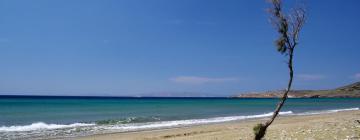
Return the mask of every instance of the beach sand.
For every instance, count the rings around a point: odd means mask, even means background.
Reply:
[[[360,119],[360,111],[345,111],[343,112],[303,116],[292,116],[278,117],[275,121],[268,129],[266,136],[265,135],[266,140],[338,140],[336,139],[342,140],[346,139],[353,140],[360,140],[360,122],[356,122]],[[147,131],[121,133],[103,134],[83,137],[74,138],[80,140],[253,140],[253,133],[252,129],[254,125],[260,122],[263,122],[267,119],[257,119],[255,120],[246,120],[212,124],[194,126],[178,128],[167,129]]]

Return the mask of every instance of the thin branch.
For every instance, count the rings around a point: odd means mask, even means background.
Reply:
[[[290,92],[293,80],[294,71],[293,70],[293,62],[294,50],[298,43],[299,33],[306,20],[305,15],[305,8],[300,7],[293,9],[289,16],[285,16],[282,12],[282,4],[281,0],[270,0],[272,7],[269,11],[271,15],[270,19],[275,28],[279,34],[279,38],[276,41],[277,50],[282,54],[287,57],[287,63],[289,71],[289,79],[287,87],[276,108],[273,113],[271,119],[267,121],[263,124],[259,124],[254,128],[255,134],[255,140],[261,140],[265,134],[267,127],[269,127],[278,115],[287,98],[288,93]]]

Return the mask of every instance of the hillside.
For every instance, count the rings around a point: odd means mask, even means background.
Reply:
[[[352,84],[334,89],[328,90],[297,90],[291,91],[288,95],[289,98],[360,98],[360,82],[357,82]],[[255,93],[251,93],[241,94],[234,97],[236,98],[277,98],[282,96],[283,92],[284,91],[271,91],[269,92]]]

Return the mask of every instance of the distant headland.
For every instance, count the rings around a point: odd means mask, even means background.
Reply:
[[[335,89],[325,90],[295,90],[291,91],[288,95],[289,98],[360,98],[360,82],[357,82],[352,84],[341,87]],[[283,95],[283,91],[281,90],[278,91],[273,91],[257,93],[247,93],[234,96],[234,98],[277,98]]]

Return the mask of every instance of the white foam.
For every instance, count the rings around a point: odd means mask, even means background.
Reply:
[[[267,113],[258,115],[240,116],[234,116],[224,117],[220,117],[205,119],[196,119],[186,120],[170,121],[154,122],[150,123],[132,124],[118,125],[104,128],[107,129],[114,130],[114,129],[118,130],[129,131],[141,130],[150,129],[163,128],[167,128],[179,126],[185,126],[202,124],[215,123],[232,121],[239,120],[249,119],[254,118],[258,118],[267,117],[272,115],[272,113]],[[290,115],[294,113],[291,111],[287,111],[285,112],[281,112],[278,114],[283,115]]]
[[[267,117],[272,115],[272,113],[266,113],[264,114],[255,115],[243,116],[236,116],[220,117],[205,119],[195,119],[187,120],[165,121],[157,122],[141,123],[125,124],[119,125],[101,126],[97,126],[95,129],[97,128],[111,130],[119,130],[128,131],[141,130],[148,129],[165,128],[179,126],[184,126],[200,124],[223,122],[238,120]],[[36,123],[32,123],[31,125],[17,126],[4,126],[0,127],[0,132],[16,132],[40,130],[47,130],[58,129],[71,128],[89,126],[95,126],[95,124],[77,123],[70,124],[66,125],[62,124],[47,124],[43,122],[38,122]],[[291,111],[287,111],[285,112],[281,112],[278,114],[282,115],[286,115],[293,114],[293,112]]]
[[[348,108],[346,109],[339,109],[331,110],[329,111],[335,112],[346,111],[350,111],[359,110],[359,108]]]
[[[271,113],[257,114],[259,115],[237,116],[219,117],[204,119],[177,120],[173,121],[162,121],[158,122],[138,123],[124,124],[116,125],[97,125],[93,123],[75,123],[66,125],[62,124],[48,124],[41,122],[34,123],[30,125],[18,126],[4,126],[0,127],[0,132],[14,132],[18,131],[20,132],[25,131],[48,130],[56,129],[73,128],[90,126],[91,128],[87,130],[106,130],[125,131],[129,131],[146,130],[151,129],[168,128],[182,126],[186,126],[203,124],[216,123],[232,121],[257,118],[262,118],[271,116],[274,113],[270,112]],[[296,113],[296,114],[291,111],[280,112],[279,115],[309,115],[329,113],[333,113],[342,111],[346,111],[359,110],[359,108],[347,108],[345,109],[341,109],[327,110],[310,112],[300,113]]]
[[[96,125],[94,124],[76,123],[71,124],[67,125],[59,124],[47,124],[43,122],[38,122],[36,123],[32,123],[31,125],[17,126],[10,126],[8,127],[4,126],[0,127],[0,132],[5,132],[20,131],[18,132],[25,131],[43,130],[55,129],[68,128],[78,127],[87,126],[89,126]]]
[[[340,109],[328,110],[316,111],[301,113],[295,114],[298,115],[314,115],[321,114],[334,113],[344,111],[350,111],[359,110],[359,108],[348,108],[344,109]]]
[[[262,118],[271,116],[273,113],[271,112],[269,113],[261,114],[257,115],[241,116],[236,116],[220,117],[205,119],[199,119],[183,120],[171,121],[153,122],[147,123],[131,124],[127,124],[111,126],[107,126],[103,129],[113,130],[130,131],[145,130],[149,129],[168,128],[180,126],[186,126],[202,124],[216,123],[232,121],[257,118]],[[359,110],[359,108],[349,108],[345,109],[341,109],[327,110],[322,111],[310,112],[300,113],[296,114],[291,111],[280,112],[279,114],[282,115],[309,115],[318,114],[333,113],[337,112],[346,111]]]

